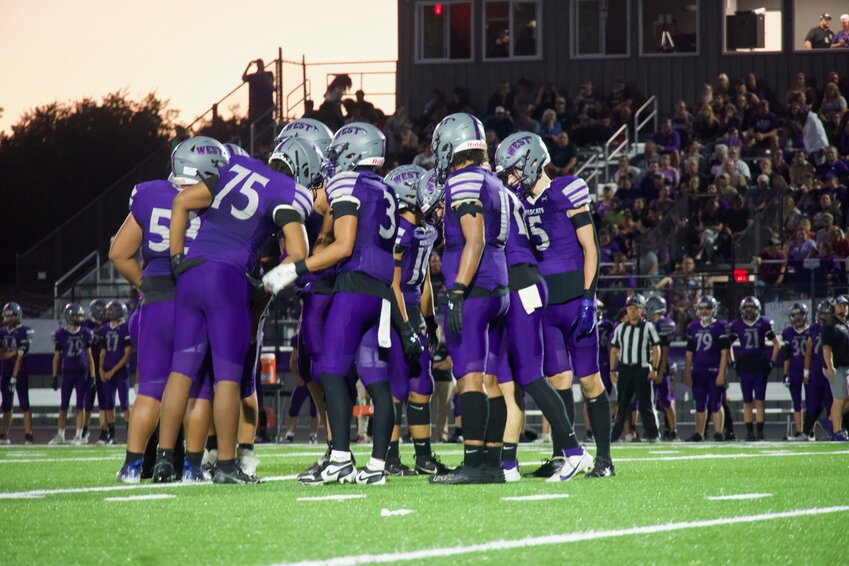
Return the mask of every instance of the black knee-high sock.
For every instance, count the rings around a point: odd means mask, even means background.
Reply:
[[[391,440],[389,446],[386,458],[389,461],[396,461],[400,460],[399,440]],[[394,426],[400,427],[402,422],[402,403],[398,402],[394,402]]]
[[[540,409],[545,417],[550,422],[556,452],[554,456],[561,456],[564,449],[579,447],[571,421],[568,417],[563,400],[559,393],[544,377],[534,381],[526,387],[526,390]]]
[[[724,421],[723,426],[726,433],[730,432],[734,432],[734,423],[732,413],[726,399],[723,398],[722,406],[724,411]]]
[[[817,422],[822,411],[820,407],[816,411],[812,412],[806,412],[804,420],[804,432],[810,436],[813,432],[815,423]]]
[[[386,460],[393,428],[395,423],[395,410],[389,382],[377,382],[366,387],[374,406],[374,414],[372,418],[373,428],[373,444],[372,457],[381,460]]]
[[[507,414],[506,403],[503,397],[494,397],[489,399],[489,415],[485,439],[487,445],[485,455],[485,464],[490,467],[496,467],[500,466],[504,432],[506,427]],[[497,446],[490,446],[490,444],[497,444]]]
[[[321,374],[321,383],[324,391],[329,423],[333,438],[332,443],[332,450],[350,452],[350,427],[353,405],[351,401],[345,376],[334,374]]]
[[[575,406],[573,390],[571,387],[557,391],[563,401],[565,408],[569,421],[574,427],[575,419]]]
[[[431,416],[429,403],[419,403],[409,402],[408,407],[407,416],[408,424],[411,428],[411,433],[415,450],[416,458],[428,457],[432,455],[430,429],[430,420]],[[412,427],[423,426],[429,427],[426,437],[419,438],[412,434]]]
[[[217,450],[218,446],[217,439],[217,435],[213,434],[207,436],[206,449],[209,450]]]
[[[610,404],[609,398],[607,392],[603,390],[602,394],[594,398],[586,398],[588,410],[588,416],[592,430],[593,430],[596,443],[596,457],[606,461],[611,461],[610,449],[611,435]]]
[[[470,467],[480,467],[483,463],[484,442],[489,414],[489,403],[485,394],[481,392],[467,392],[461,394],[461,415],[464,435],[464,465]],[[470,441],[480,442],[481,444],[469,445]]]

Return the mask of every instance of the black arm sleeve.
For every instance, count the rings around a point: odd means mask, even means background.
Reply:
[[[403,317],[394,292],[390,293],[391,317],[391,321],[393,326],[396,330],[400,332],[403,327],[408,323],[403,320]]]
[[[588,289],[584,289],[584,298],[594,298],[597,291],[599,271],[600,256],[598,234],[592,219],[591,215],[587,210],[576,214],[570,218],[576,231],[580,228],[588,225],[592,228],[594,244],[597,251],[597,263],[595,273]]]
[[[340,202],[332,206],[332,210],[334,219],[349,215],[358,216],[358,206],[351,202]]]
[[[303,222],[303,220],[299,213],[290,208],[280,208],[275,212],[274,221],[277,226],[281,228],[292,222]]]
[[[202,182],[206,185],[211,194],[214,195],[217,193],[220,179],[218,175],[211,175],[208,177],[204,178]]]
[[[691,337],[687,339],[686,351],[690,352],[694,352],[696,344],[695,343],[695,338]]]

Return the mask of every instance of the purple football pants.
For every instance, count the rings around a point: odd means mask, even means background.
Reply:
[[[664,411],[674,404],[674,393],[671,382],[671,378],[667,374],[660,383],[652,382],[652,386],[655,398],[655,406],[657,410]]]
[[[463,325],[460,333],[455,333],[447,328],[447,314],[444,322],[446,345],[453,362],[453,371],[458,380],[471,373],[485,373],[495,375],[497,370],[498,355],[489,356],[491,351],[495,354],[500,351],[505,329],[507,312],[509,308],[509,295],[468,298],[463,303]]]
[[[322,350],[322,345],[325,323],[328,311],[333,299],[333,295],[312,293],[302,295],[302,311],[298,339],[298,369],[302,380],[307,384],[313,377],[317,377],[319,368],[318,363],[319,356]]]
[[[171,370],[171,363],[174,344],[174,328],[175,304],[172,300],[142,305],[138,312],[138,334],[135,341],[138,354],[138,394],[160,401]]]
[[[510,301],[506,319],[506,333],[498,354],[497,377],[498,383],[514,381],[524,390],[530,383],[545,376],[544,369],[544,340],[543,327],[548,291],[544,281],[540,281],[536,285],[542,301],[542,306],[528,315],[522,303],[517,291],[510,292]]]
[[[573,326],[577,321],[582,299],[578,298],[561,304],[551,305],[546,308],[543,325],[545,352],[545,375],[550,377],[571,369],[577,378],[583,378],[599,372],[599,364],[598,360],[599,350],[598,332],[596,327],[589,335],[578,338],[577,333]]]
[[[753,400],[764,401],[767,386],[768,374],[763,372],[756,372],[752,373],[739,373],[740,383],[744,403],[752,403]]]
[[[60,410],[65,412],[69,409],[71,396],[75,391],[75,409],[82,410],[84,406],[85,392],[87,388],[88,376],[87,371],[83,369],[77,370],[68,370],[63,372],[60,397]]]
[[[10,412],[13,407],[13,395],[9,390],[9,384],[11,380],[11,373],[14,368],[15,358],[2,362],[2,375],[0,378],[0,388],[2,388],[2,408],[3,412]],[[22,372],[18,375],[15,387],[15,391],[17,394],[20,410],[25,412],[30,410],[29,391],[29,376]]]
[[[692,368],[692,392],[696,407],[697,412],[705,412],[709,405],[711,412],[717,412],[721,409],[724,389],[716,385],[717,368]]]

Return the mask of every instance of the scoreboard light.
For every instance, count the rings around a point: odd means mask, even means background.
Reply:
[[[744,283],[748,282],[749,275],[749,271],[746,269],[736,269],[733,271],[734,283]]]
[[[434,15],[439,16],[441,16],[443,11],[443,5],[440,3],[436,3],[434,6]]]

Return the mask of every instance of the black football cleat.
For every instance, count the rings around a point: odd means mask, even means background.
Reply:
[[[724,435],[720,432],[716,432],[714,435],[713,440],[716,442],[723,442],[724,440]]]
[[[726,431],[725,434],[725,440],[728,441],[736,441],[737,439],[736,435],[734,431]]]
[[[486,483],[491,483],[495,484],[500,483],[506,483],[505,472],[504,467],[500,465],[496,467],[490,467],[484,466],[484,468],[490,477],[490,481]]]
[[[177,481],[178,477],[175,469],[172,463],[166,460],[159,460],[154,466],[152,473],[152,483],[173,483]]]
[[[429,456],[416,459],[415,470],[418,474],[425,475],[443,475],[451,472],[453,469],[443,464],[435,455],[432,454]]]
[[[212,476],[212,483],[217,484],[256,484],[263,483],[255,476],[249,476],[242,471],[237,465],[234,472],[225,472],[220,467],[216,467]]]
[[[701,434],[697,433],[696,433],[686,439],[687,442],[702,442],[704,439]]]
[[[532,472],[523,475],[527,477],[549,478],[555,474],[559,473],[565,462],[565,457],[559,456],[549,460],[545,460],[541,466]]]
[[[429,483],[433,484],[452,485],[461,485],[484,484],[492,483],[493,478],[489,470],[483,467],[472,468],[463,465],[448,473],[443,475],[433,475],[428,478]]]
[[[596,459],[593,469],[585,475],[585,478],[596,478],[611,477],[615,476],[615,467],[612,462]]]
[[[385,473],[390,476],[411,476],[416,475],[416,472],[409,467],[403,464],[400,460],[395,460],[397,461],[386,462]]]
[[[748,442],[753,442],[755,441],[755,437],[754,432],[747,432],[747,434],[745,440]]]

